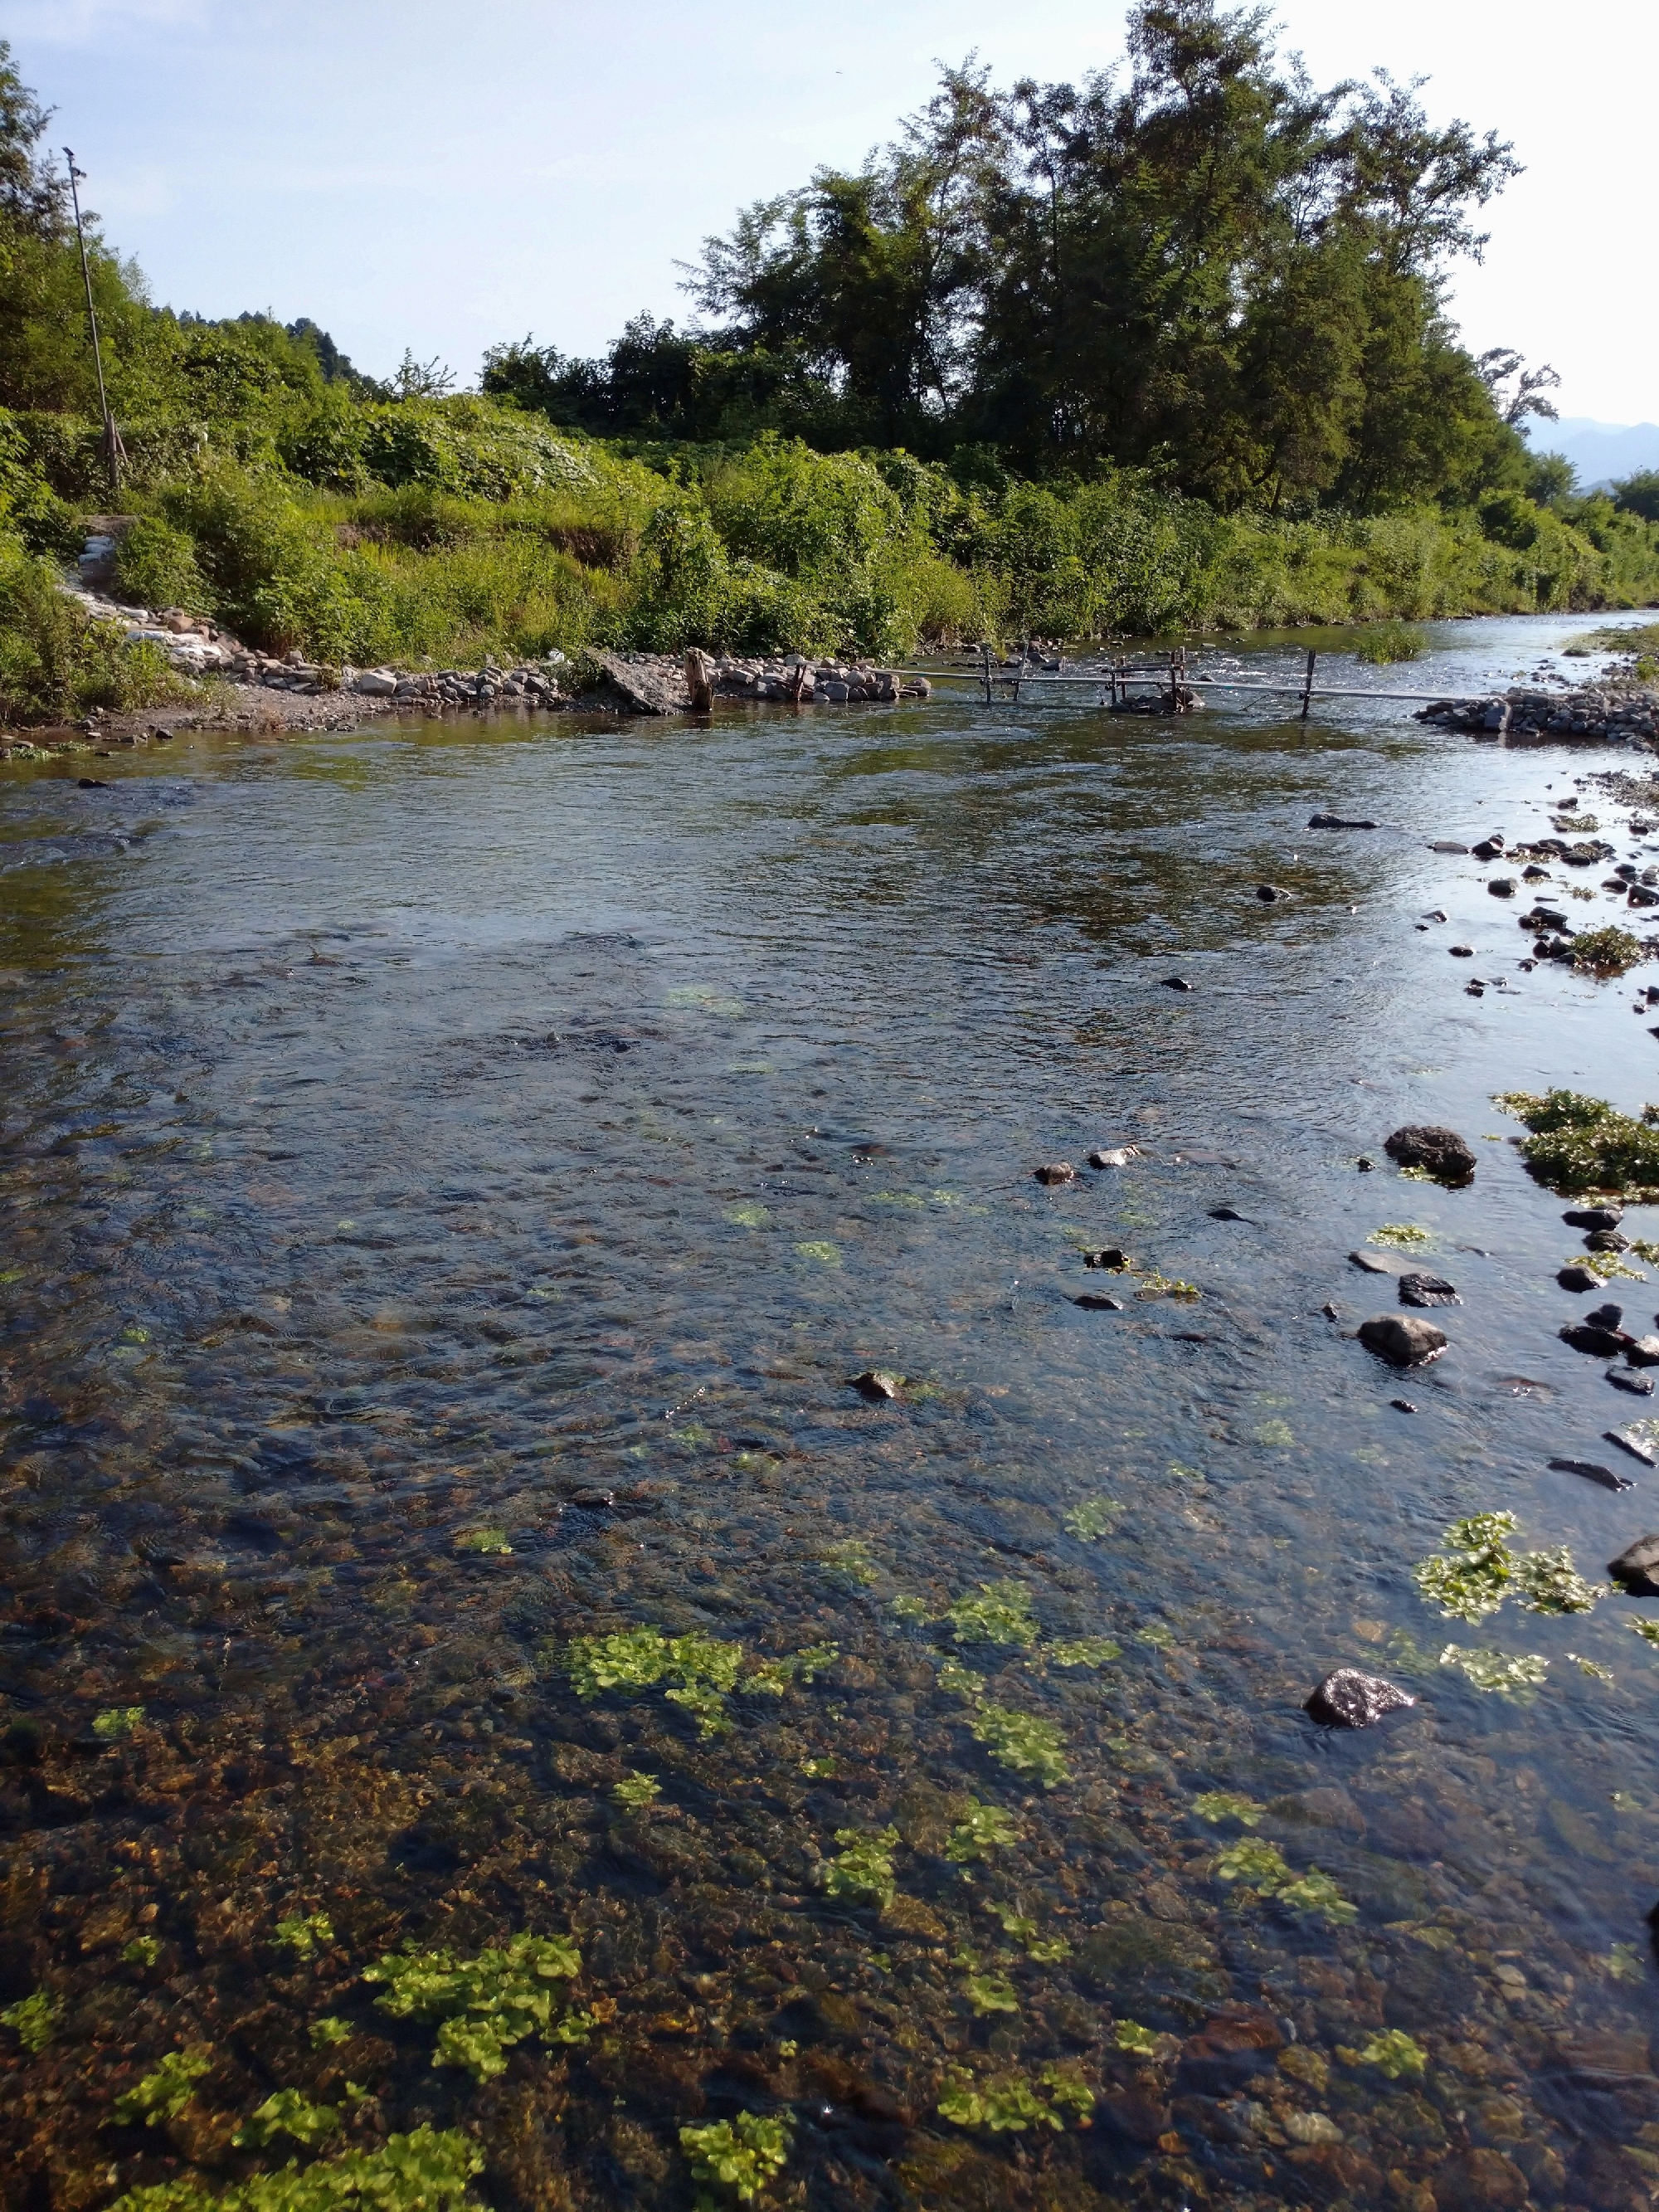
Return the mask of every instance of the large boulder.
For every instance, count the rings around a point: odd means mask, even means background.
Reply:
[[[1462,1183],[1473,1179],[1477,1164],[1476,1156],[1467,1142],[1449,1128],[1425,1125],[1406,1125],[1395,1130],[1386,1140],[1385,1150],[1401,1166],[1422,1169],[1439,1181]]]

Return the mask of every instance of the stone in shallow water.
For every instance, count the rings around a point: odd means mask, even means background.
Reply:
[[[1068,1162],[1053,1162],[1042,1164],[1035,1170],[1036,1180],[1046,1186],[1059,1186],[1071,1183],[1076,1180],[1076,1169]]]
[[[1335,1670],[1319,1684],[1306,1702],[1305,1709],[1318,1721],[1326,1725],[1360,1728],[1372,1725],[1389,1712],[1414,1705],[1415,1698],[1385,1678],[1346,1668]]]
[[[1572,1473],[1612,1491],[1618,1492],[1635,1486],[1631,1480],[1599,1463],[1574,1458],[1557,1457],[1547,1462],[1553,1471]]]
[[[1401,1166],[1420,1168],[1437,1178],[1462,1182],[1474,1176],[1478,1162],[1471,1146],[1454,1131],[1447,1127],[1428,1125],[1405,1125],[1393,1132],[1385,1141],[1385,1150]],[[1455,951],[1464,953],[1467,948],[1452,948]]]
[[[1562,1328],[1559,1334],[1562,1340],[1575,1349],[1591,1356],[1614,1358],[1622,1352],[1631,1340],[1621,1330],[1589,1322]]]
[[[1427,1272],[1415,1272],[1401,1275],[1399,1281],[1399,1294],[1402,1304],[1420,1308],[1461,1304],[1462,1301],[1454,1286],[1442,1278]]]
[[[1613,1366],[1607,1370],[1607,1379],[1616,1387],[1632,1395],[1653,1395],[1655,1386],[1652,1376],[1627,1367]]]
[[[1644,1463],[1650,1466],[1659,1463],[1659,1446],[1655,1438],[1656,1424],[1649,1420],[1642,1420],[1604,1432],[1606,1438]]]
[[[1097,1170],[1118,1169],[1125,1166],[1139,1155],[1138,1148],[1133,1145],[1126,1145],[1121,1146],[1096,1149],[1088,1155],[1088,1164]]]
[[[1072,1303],[1084,1310],[1121,1311],[1125,1310],[1124,1302],[1103,1291],[1087,1291],[1073,1295]]]
[[[890,1370],[867,1370],[851,1378],[851,1386],[871,1401],[890,1401],[898,1398],[903,1380],[902,1376]]]
[[[1599,1231],[1616,1228],[1623,1216],[1623,1208],[1615,1205],[1570,1209],[1564,1212],[1563,1220],[1569,1225],[1586,1231]]]
[[[1358,1332],[1359,1340],[1379,1356],[1401,1367],[1421,1365],[1440,1358],[1447,1347],[1448,1339],[1438,1328],[1413,1316],[1389,1315],[1373,1317],[1362,1324]]]
[[[1558,1271],[1557,1280],[1560,1287],[1573,1292],[1586,1292],[1601,1287],[1601,1279],[1589,1267],[1582,1264],[1571,1264]]]
[[[1659,1595],[1659,1534],[1650,1534],[1638,1538],[1608,1565],[1607,1571],[1632,1595]]]

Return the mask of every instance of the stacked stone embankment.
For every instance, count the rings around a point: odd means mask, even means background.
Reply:
[[[1585,687],[1563,690],[1517,686],[1477,700],[1448,699],[1432,702],[1419,710],[1416,719],[1486,737],[1516,739],[1536,737],[1605,743],[1652,744],[1659,735],[1659,693],[1649,687]]]

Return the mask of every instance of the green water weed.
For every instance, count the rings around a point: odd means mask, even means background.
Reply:
[[[1583,1675],[1607,1684],[1612,1684],[1617,1680],[1613,1670],[1585,1656],[1570,1650],[1565,1655],[1567,1661],[1577,1667]]]
[[[460,1958],[447,1949],[408,1949],[384,1957],[363,1973],[364,1981],[386,1985],[376,2006],[395,2018],[441,2022],[433,2063],[464,2068],[482,2083],[506,2071],[507,2049],[533,2035],[548,2045],[583,2042],[592,2022],[590,2015],[566,2008],[553,1985],[580,1975],[581,1957],[575,1943],[568,1937],[521,1934],[501,1948],[489,1948],[471,1958]]]
[[[825,1865],[824,1887],[830,1897],[859,1902],[874,1901],[884,1908],[890,1903],[896,1891],[892,1854],[899,1840],[897,1829],[890,1826],[871,1834],[851,1827],[836,1831],[836,1841],[842,1849]]]
[[[1041,1656],[1050,1662],[1063,1668],[1097,1668],[1122,1657],[1122,1647],[1111,1639],[1101,1637],[1085,1637],[1080,1638],[1057,1641],[1044,1648]]]
[[[1333,1878],[1315,1868],[1301,1877],[1286,1882],[1273,1893],[1279,1905],[1322,1919],[1329,1926],[1350,1924],[1358,1918],[1358,1906],[1342,1895]]]
[[[208,2050],[201,2048],[169,2051],[133,2087],[117,2096],[112,2108],[112,2118],[117,2124],[155,2126],[163,2120],[179,2118],[192,2099],[197,2082],[212,2070],[213,2059]]]
[[[60,2006],[45,1990],[38,1990],[0,2011],[0,2023],[12,2029],[24,2051],[30,2057],[39,2056],[52,2041],[60,2014]]]
[[[154,1967],[161,1958],[161,1944],[155,1936],[145,1935],[131,1939],[122,1948],[120,1956],[124,1963],[147,1969]]]
[[[844,1262],[841,1247],[832,1240],[807,1240],[794,1243],[794,1249],[800,1257],[811,1264],[831,1270],[840,1269]]]
[[[977,2017],[987,2017],[997,2014],[1018,2014],[1019,2008],[1017,1992],[1006,1975],[992,1972],[973,1972],[964,1976],[963,1990]]]
[[[1605,1101],[1562,1089],[1541,1094],[1512,1092],[1498,1095],[1494,1101],[1503,1111],[1521,1121],[1531,1133],[1519,1147],[1532,1175],[1546,1187],[1565,1196],[1597,1190],[1620,1194],[1633,1204],[1659,1200],[1659,1109],[1645,1105],[1639,1120],[1623,1115]]]
[[[1489,1649],[1463,1647],[1449,1643],[1440,1653],[1439,1663],[1462,1673],[1474,1687],[1485,1692],[1519,1697],[1541,1685],[1546,1678],[1548,1662],[1539,1655],[1507,1656]]]
[[[394,2134],[375,2150],[351,2150],[302,2168],[293,2163],[215,2192],[194,2179],[184,2179],[135,2188],[116,2199],[107,2212],[457,2212],[477,2202],[468,2194],[467,2184],[484,2166],[484,2154],[470,2137],[458,2131],[438,2131],[425,2124],[407,2134]]]
[[[1201,1819],[1213,1826],[1231,1820],[1250,1830],[1257,1826],[1266,1809],[1262,1805],[1245,1796],[1229,1791],[1212,1791],[1200,1794],[1194,1799],[1192,1810]]]
[[[770,1225],[774,1216],[764,1205],[756,1201],[743,1201],[725,1208],[723,1219],[730,1225],[754,1230],[764,1228]]]
[[[614,1784],[611,1792],[612,1799],[631,1811],[641,1811],[649,1808],[661,1794],[661,1784],[655,1776],[632,1770],[628,1777]]]
[[[869,1546],[864,1540],[854,1539],[840,1543],[820,1555],[820,1562],[833,1576],[855,1589],[872,1588],[879,1580],[879,1571],[869,1555]]]
[[[1604,979],[1620,976],[1647,957],[1643,942],[1631,932],[1617,925],[1608,924],[1596,930],[1583,932],[1571,941],[1574,969]]]
[[[264,2149],[280,2135],[287,2135],[307,2148],[316,2148],[340,2129],[339,2114],[334,2108],[313,2103],[296,2088],[283,2088],[273,2094],[237,2129],[231,2140],[237,2148]]]
[[[690,2160],[693,2179],[721,2190],[743,2204],[754,2202],[783,2172],[792,2151],[792,2133],[789,2118],[743,2112],[733,2119],[681,2126],[678,2137]]]
[[[1505,1540],[1519,1525],[1516,1516],[1504,1510],[1478,1514],[1452,1523],[1444,1534],[1442,1552],[1414,1565],[1412,1576],[1423,1596],[1440,1608],[1443,1616],[1474,1623],[1499,1609],[1514,1578],[1515,1563]]]
[[[985,1677],[963,1665],[953,1654],[946,1654],[940,1664],[937,1686],[942,1692],[960,1697],[971,1703],[976,1703],[982,1695],[986,1685]]]
[[[1601,1597],[1608,1595],[1610,1585],[1589,1583],[1575,1570],[1569,1548],[1563,1547],[1528,1553],[1516,1565],[1515,1579],[1517,1595],[1523,1608],[1537,1613],[1555,1614],[1588,1613]]]
[[[1426,2069],[1429,2054],[1408,2034],[1399,2029],[1389,2029],[1373,2037],[1355,2054],[1359,2063],[1376,2068],[1391,2081],[1421,2078]]]
[[[336,2047],[349,2040],[354,2032],[349,2022],[336,2015],[323,2015],[313,2021],[308,2028],[308,2037],[314,2049],[322,2050]]]
[[[272,1940],[279,1947],[291,1950],[299,1960],[307,1961],[314,1957],[319,1948],[333,1943],[336,1936],[327,1915],[314,1913],[308,1915],[294,1915],[277,1921]]]
[[[1631,1629],[1651,1645],[1659,1646],[1659,1621],[1634,1615],[1626,1615],[1626,1621]]]
[[[454,1540],[454,1547],[459,1553],[484,1556],[497,1555],[511,1555],[513,1547],[503,1531],[491,1527],[460,1532]]]
[[[1001,1807],[970,1799],[960,1817],[953,1826],[944,1852],[948,1862],[963,1866],[981,1863],[994,1850],[1009,1850],[1018,1843],[1020,1832],[1013,1816]]]
[[[1619,1254],[1610,1252],[1581,1250],[1566,1254],[1560,1263],[1564,1267],[1583,1267],[1602,1284],[1616,1278],[1644,1282],[1649,1279],[1641,1270],[1629,1266]]]
[[[757,1661],[738,1686],[746,1692],[781,1696],[799,1681],[810,1685],[840,1656],[838,1645],[825,1644],[805,1647],[793,1654]]]
[[[971,1733],[997,1762],[1018,1773],[1032,1775],[1047,1790],[1073,1778],[1066,1763],[1064,1738],[1057,1724],[996,1704],[982,1704],[970,1723]]]
[[[1218,1878],[1226,1883],[1243,1882],[1272,1894],[1292,1878],[1291,1871],[1278,1847],[1265,1839],[1248,1836],[1224,1848],[1216,1859],[1213,1869]]]
[[[933,1616],[926,1601],[919,1597],[902,1593],[892,1600],[890,1609],[899,1620],[925,1625]]]
[[[1097,1542],[1110,1533],[1117,1516],[1127,1510],[1119,1502],[1103,1494],[1085,1500],[1064,1515],[1064,1527],[1079,1541]]]
[[[1033,1613],[1030,1594],[1017,1582],[1006,1580],[979,1584],[979,1595],[959,1597],[949,1607],[946,1614],[957,1643],[978,1643],[1028,1648],[1036,1641],[1041,1630]]]
[[[1370,1243],[1419,1253],[1431,1248],[1435,1241],[1433,1233],[1413,1224],[1385,1224],[1372,1232],[1367,1240]]]
[[[102,1742],[109,1744],[131,1737],[143,1723],[146,1709],[142,1705],[104,1710],[96,1714],[92,1723],[92,1734]]]
[[[1113,2022],[1113,2040],[1118,2049],[1135,2056],[1152,2057],[1155,2055],[1163,2039],[1148,2028],[1131,2020],[1122,2019]]]

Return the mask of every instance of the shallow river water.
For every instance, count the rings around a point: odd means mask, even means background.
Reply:
[[[743,2201],[807,2207],[1645,2206],[1659,2177],[1651,1909],[1659,1899],[1659,1661],[1617,1591],[1586,1615],[1445,1620],[1411,1579],[1454,1517],[1500,1508],[1589,1574],[1659,1522],[1659,1477],[1602,1437],[1645,1408],[1557,1336],[1584,1307],[1553,1279],[1581,1240],[1522,1166],[1494,1092],[1569,1085],[1637,1111],[1659,1084],[1642,988],[1541,965],[1478,861],[1430,852],[1431,839],[1548,835],[1550,807],[1577,795],[1625,859],[1659,852],[1590,779],[1626,755],[1480,744],[1358,701],[1296,721],[1261,699],[1165,723],[1115,718],[1076,702],[719,713],[709,724],[388,723],[279,744],[202,737],[96,765],[0,771],[0,1515],[6,1589],[0,1631],[0,2201],[21,2212],[88,2212],[165,2180],[212,2191],[426,2127],[477,2139],[477,2196],[501,2211]],[[1443,1361],[1402,1378],[1352,1338],[1395,1289],[1347,1257],[1392,1224],[1458,1289]],[[1446,626],[1415,666],[1342,673],[1382,688],[1481,690],[1585,626],[1547,619]],[[1418,1701],[1370,1731],[1322,1731],[1302,1704],[1341,1664],[1385,1671]],[[1381,1147],[1404,1121],[1449,1122],[1480,1154],[1468,1189],[1401,1177]],[[1440,1656],[1447,1647],[1547,1661],[1541,1682],[1490,1691]],[[442,1951],[425,1989],[363,1973],[409,1948]],[[1613,920],[1599,868],[1545,886]],[[1620,1465],[1622,1492],[1548,1466],[1562,1456]],[[1659,1283],[1622,1281],[1628,1322],[1646,1329]],[[1258,671],[1299,665],[1300,639],[1243,651]],[[1376,819],[1376,831],[1311,831],[1316,810]],[[1083,1251],[1112,1245],[1138,1272],[1085,1271]]]

